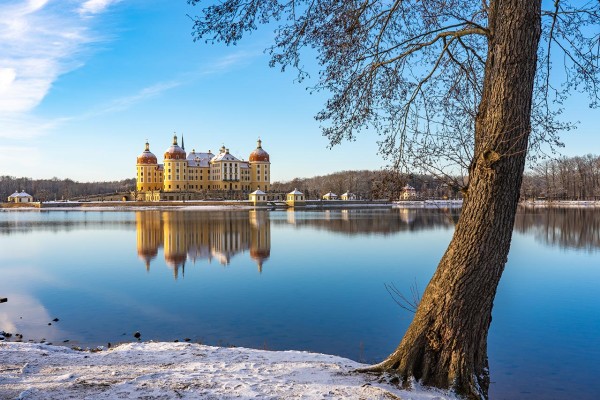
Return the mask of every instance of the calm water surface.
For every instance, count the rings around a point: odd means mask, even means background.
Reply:
[[[297,349],[335,354],[365,362],[379,361],[395,349],[413,315],[396,306],[383,285],[392,283],[407,294],[414,283],[423,290],[450,240],[459,212],[455,210],[393,210],[283,211],[143,211],[135,212],[57,211],[0,212],[0,295],[10,301],[0,305],[0,330],[23,334],[25,339],[91,347],[134,340],[131,333],[140,331],[144,340],[181,340],[188,338],[195,342],[273,349]],[[600,393],[600,295],[600,210],[573,209],[522,210],[518,216],[508,263],[498,290],[489,337],[489,349],[492,399],[593,399]]]

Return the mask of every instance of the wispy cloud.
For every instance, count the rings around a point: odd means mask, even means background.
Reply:
[[[83,15],[90,14],[97,14],[102,12],[106,10],[109,6],[113,4],[122,1],[120,0],[88,0],[84,2],[78,10],[79,13]]]
[[[80,117],[82,119],[114,112],[123,111],[131,107],[148,99],[160,96],[164,92],[179,86],[183,83],[180,81],[171,81],[167,82],[160,82],[151,86],[142,89],[131,95],[118,98],[85,114]]]
[[[210,64],[202,66],[195,70],[183,74],[169,81],[162,81],[143,88],[132,94],[114,99],[83,114],[69,119],[85,119],[115,112],[124,111],[132,107],[149,99],[161,96],[166,92],[183,85],[192,83],[200,79],[229,70],[235,66],[242,65],[251,59],[258,56],[263,53],[253,52],[239,51],[216,60]]]
[[[43,132],[47,123],[40,123],[31,114],[48,93],[59,76],[83,65],[87,46],[100,39],[90,30],[89,17],[82,16],[79,10],[86,10],[88,14],[101,12],[117,0],[89,1],[75,4],[71,1],[27,0],[8,0],[0,2],[0,137],[13,137],[17,133],[21,136],[31,136]],[[36,128],[25,132],[14,132],[18,129],[31,129],[33,125]]]

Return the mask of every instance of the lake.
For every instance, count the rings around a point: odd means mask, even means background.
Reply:
[[[353,209],[309,211],[184,211],[0,211],[0,297],[8,297],[8,302],[0,305],[0,330],[24,335],[22,339],[85,347],[134,341],[133,332],[141,332],[141,340],[180,341],[187,339],[209,345],[238,346],[276,350],[293,349],[335,354],[363,362],[378,362],[395,349],[413,315],[397,305],[384,286],[388,284],[410,296],[411,286],[422,292],[451,238],[460,210],[444,209]],[[522,209],[517,216],[511,251],[496,297],[489,339],[491,380],[490,395],[492,399],[593,399],[600,393],[600,295],[600,209]]]

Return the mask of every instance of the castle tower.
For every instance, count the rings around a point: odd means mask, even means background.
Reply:
[[[270,159],[269,155],[262,147],[262,142],[260,137],[257,142],[257,148],[250,154],[249,159],[251,179],[251,190],[253,191],[259,189],[265,192],[270,191]]]
[[[177,135],[173,135],[173,144],[168,148],[164,154],[164,181],[163,188],[164,192],[183,192],[187,191],[187,177],[188,173],[187,168],[186,152],[177,144]]]
[[[163,180],[162,171],[159,167],[156,156],[150,151],[148,140],[145,144],[145,149],[141,155],[137,157],[136,170],[136,188],[138,192],[145,192],[158,191],[162,190],[162,184]]]

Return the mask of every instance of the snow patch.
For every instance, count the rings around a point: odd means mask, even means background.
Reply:
[[[402,390],[376,375],[355,372],[362,364],[336,356],[295,351],[269,351],[240,348],[223,348],[185,343],[134,343],[124,344],[109,350],[92,353],[72,350],[64,347],[38,344],[13,343],[0,343],[0,398],[37,399],[59,399],[82,398],[106,399],[123,398],[172,398],[191,399],[206,398],[233,399],[249,399],[258,397],[270,399],[376,399],[450,400],[456,398],[447,392],[425,389],[415,383],[413,391]]]

